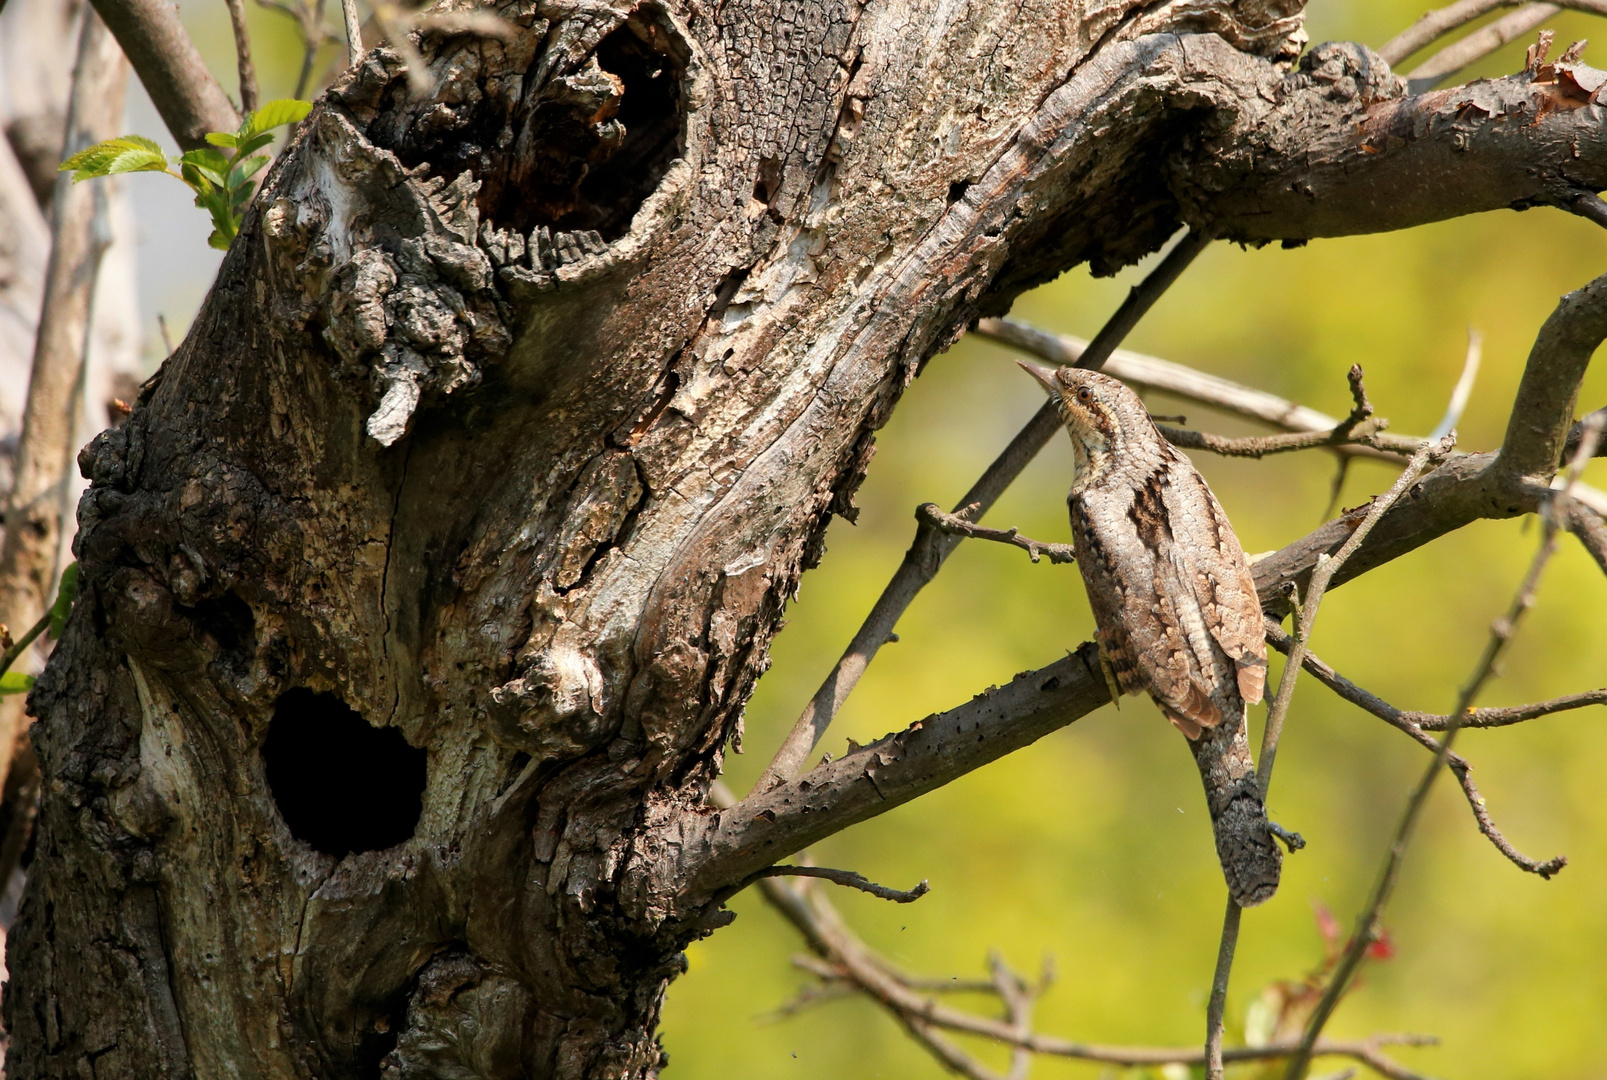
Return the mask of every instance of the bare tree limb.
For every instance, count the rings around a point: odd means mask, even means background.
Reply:
[[[1257,771],[1263,802],[1267,797],[1281,733],[1303,658],[1320,605],[1330,584],[1387,512],[1430,466],[1444,459],[1454,446],[1454,432],[1420,450],[1385,494],[1372,500],[1354,531],[1333,555],[1319,554],[1307,584],[1306,593],[1296,613],[1296,628],[1289,663],[1285,666],[1275,697],[1269,708]]]
[[[1440,745],[1425,732],[1429,729],[1417,722],[1420,717],[1443,722],[1448,718],[1400,710],[1342,676],[1308,651],[1301,662],[1304,669],[1337,694],[1406,734],[1430,752],[1438,752]],[[1471,764],[1459,755],[1451,752],[1447,758],[1447,766],[1458,781],[1481,833],[1506,857],[1522,870],[1548,879],[1568,863],[1565,855],[1536,861],[1520,852],[1504,836],[1491,817],[1485,801],[1471,778]],[[1491,714],[1501,714],[1505,723],[1515,723],[1548,713],[1590,704],[1607,703],[1607,690],[1571,696],[1577,700],[1562,699],[1516,709],[1472,709],[1462,727],[1501,725],[1477,722]],[[1267,620],[1268,644],[1287,654],[1293,641],[1277,624]]]
[[[1370,899],[1358,919],[1356,929],[1305,1029],[1298,1053],[1288,1061],[1285,1080],[1302,1080],[1309,1064],[1310,1052],[1359,966],[1369,945],[1378,938],[1381,913],[1392,894],[1413,832],[1440,770],[1448,763],[1451,748],[1463,717],[1494,670],[1496,660],[1506,648],[1520,618],[1532,605],[1539,581],[1556,547],[1560,521],[1554,507],[1568,499],[1568,491],[1595,449],[1602,425],[1591,423],[1570,468],[1567,486],[1550,501],[1543,517],[1542,542],[1505,616],[1495,620],[1485,647],[1467,684],[1463,688],[1435,758],[1411,793]],[[1547,339],[1546,329],[1553,329],[1552,341],[1565,337],[1563,325],[1593,324],[1594,311],[1588,297],[1570,306],[1577,293],[1565,298],[1557,312],[1568,312],[1566,321],[1554,315],[1543,328],[1525,372],[1525,385],[1534,368],[1555,366],[1540,344]],[[1520,385],[1518,401],[1525,402],[1524,385]],[[1556,440],[1559,446],[1565,432],[1559,429]],[[1558,345],[1559,351],[1568,352],[1566,346]],[[1567,404],[1571,414],[1572,396]]]
[[[1044,989],[1047,979],[1032,987],[1013,974],[1005,974],[1016,985],[1012,991],[997,989],[1002,963],[993,958],[994,986],[1007,1007],[1007,1018],[998,1020],[955,1009],[917,990],[909,979],[858,939],[820,893],[772,880],[762,882],[765,899],[802,934],[821,962],[807,968],[823,979],[840,982],[871,998],[948,1066],[970,1077],[997,1076],[939,1036],[937,1046],[930,1041],[940,1029],[978,1036],[1037,1054],[1125,1067],[1204,1064],[1204,1051],[1198,1047],[1128,1047],[1083,1043],[1030,1032],[1024,1007]],[[1387,1077],[1417,1080],[1419,1076],[1385,1056],[1381,1048],[1391,1045],[1433,1045],[1437,1040],[1420,1036],[1377,1036],[1364,1040],[1322,1042],[1318,1053],[1362,1062]],[[1287,1057],[1298,1045],[1290,1041],[1259,1047],[1234,1047],[1222,1053],[1226,1062],[1269,1061]]]
[[[1076,561],[1072,545],[1039,541],[1021,535],[1015,527],[1003,530],[972,524],[964,515],[944,513],[936,504],[926,503],[917,508],[916,515],[917,520],[947,534],[986,540],[1012,545],[1028,552],[1032,562],[1037,563],[1042,555],[1047,555],[1053,564],[1068,564]]]
[[[243,112],[254,112],[258,105],[258,90],[243,0],[226,0],[235,44],[241,108]]]
[[[1220,936],[1219,948],[1207,1010],[1207,1035],[1204,1054],[1207,1080],[1222,1080],[1224,1065],[1222,1051],[1226,999],[1243,910],[1231,895],[1226,901],[1223,929]]]
[[[1188,222],[1218,237],[1244,242],[1287,241],[1403,228],[1488,209],[1543,205],[1566,207],[1580,191],[1607,188],[1607,142],[1589,99],[1607,75],[1575,63],[1563,79],[1548,68],[1445,90],[1406,96],[1376,56],[1353,46],[1327,45],[1314,48],[1302,65],[1310,88],[1286,87],[1281,101],[1258,116],[1245,115],[1232,133],[1210,144],[1229,160],[1221,170],[1174,171],[1170,177]],[[1353,90],[1318,101],[1319,96],[1346,79]]]
[[[6,505],[4,538],[0,548],[0,623],[21,628],[35,623],[48,609],[62,543],[64,493],[73,456],[77,390],[83,375],[95,287],[101,259],[110,241],[106,210],[107,193],[103,185],[76,185],[61,172],[53,199],[52,242],[12,488]],[[68,155],[116,134],[121,121],[128,67],[107,25],[91,12],[83,20],[69,106],[65,150]],[[0,731],[0,784],[9,766],[17,731]]]
[[[1266,802],[1281,733],[1313,626],[1324,595],[1335,574],[1355,552],[1381,518],[1423,471],[1449,454],[1454,444],[1454,434],[1448,434],[1436,443],[1425,445],[1416,453],[1391,488],[1384,495],[1372,501],[1357,528],[1333,556],[1320,555],[1310,581],[1305,602],[1295,608],[1295,630],[1287,663],[1268,711],[1257,774],[1262,802]],[[1206,1067],[1208,1080],[1221,1080],[1223,1013],[1239,929],[1239,905],[1229,897],[1207,1015]],[[1350,380],[1356,405],[1349,421],[1353,424],[1372,411],[1363,390],[1360,366],[1351,367]]]
[[[1500,8],[1518,6],[1523,0],[1460,0],[1447,6],[1426,13],[1410,26],[1377,50],[1380,57],[1393,67],[1443,36]],[[1562,0],[1557,6],[1607,15],[1607,5],[1598,0]]]
[[[1554,16],[1562,9],[1558,3],[1530,3],[1439,51],[1406,75],[1410,92],[1421,93],[1430,90],[1444,80],[1526,34]]]
[[[827,880],[839,885],[860,890],[878,898],[900,903],[910,903],[925,895],[930,889],[928,881],[924,879],[910,890],[898,890],[872,882],[857,872],[820,867],[797,865],[775,865],[763,869],[752,877],[756,881],[765,878],[788,876],[816,878]]]
[[[798,719],[753,789],[760,792],[796,775],[882,645],[890,639],[898,619],[958,545],[962,537],[922,524],[900,565],[843,654]],[[1209,242],[1193,233],[1185,234],[1147,277],[1134,289],[1076,361],[1078,366],[1098,369],[1137,323]],[[972,521],[979,520],[1062,425],[1054,404],[1047,401],[959,501],[954,513]]]
[[[91,0],[94,7],[118,41],[175,140],[184,150],[203,147],[208,131],[234,131],[240,123],[239,114],[205,64],[181,22],[175,6],[168,0]]]
[[[1577,538],[1594,559],[1603,572],[1607,574],[1607,526],[1596,512],[1575,502],[1567,508],[1566,526]]]
[[[1138,389],[1159,391],[1277,427],[1294,434],[1325,435],[1342,426],[1345,421],[1272,394],[1166,360],[1124,350],[1115,351],[1102,369]],[[1046,332],[1013,319],[982,319],[973,332],[982,337],[1055,364],[1073,363],[1086,344],[1078,338]],[[1406,460],[1423,443],[1421,439],[1381,434],[1374,435],[1374,445],[1337,443],[1330,448],[1343,456],[1363,456],[1398,462]]]
[[[340,0],[347,43],[348,60],[349,66],[356,66],[361,60],[364,54],[364,48],[362,43],[361,24],[357,8],[356,0]]]
[[[1607,274],[1564,296],[1542,327],[1531,350],[1511,413],[1499,460],[1502,471],[1511,478],[1524,477],[1548,484],[1558,468],[1573,421],[1579,386],[1592,355],[1607,334]]]

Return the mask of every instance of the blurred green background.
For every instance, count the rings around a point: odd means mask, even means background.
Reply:
[[[1197,1045],[1225,899],[1198,778],[1182,739],[1145,698],[1128,698],[940,791],[819,845],[812,857],[903,888],[927,877],[933,892],[906,907],[835,889],[832,899],[869,943],[920,973],[977,977],[991,948],[1028,973],[1051,954],[1060,976],[1036,1012],[1040,1031],[1093,1042]],[[1481,837],[1456,786],[1439,784],[1386,919],[1397,955],[1370,967],[1329,1028],[1337,1037],[1408,1031],[1440,1036],[1440,1047],[1391,1051],[1422,1072],[1453,1077],[1607,1078],[1607,716],[1599,707],[1462,737],[1491,810],[1513,844],[1537,859],[1565,852],[1571,864],[1549,883],[1516,870]],[[1607,233],[1557,210],[1491,213],[1393,235],[1318,242],[1300,250],[1210,248],[1130,338],[1127,346],[1255,385],[1340,416],[1348,409],[1344,371],[1361,362],[1373,402],[1398,433],[1422,434],[1436,425],[1461,366],[1469,326],[1485,333],[1484,366],[1460,429],[1464,450],[1497,446],[1526,351],[1558,296],[1607,269]],[[1043,399],[1004,350],[970,338],[928,364],[881,435],[856,524],[834,522],[823,566],[807,576],[747,716],[746,754],[730,759],[727,781],[745,791],[850,637],[909,544],[919,502],[953,503]],[[1313,905],[1329,906],[1348,932],[1426,753],[1306,678],[1296,696],[1270,798],[1273,817],[1307,837],[1274,901],[1247,913],[1228,1006],[1230,1041],[1263,985],[1308,972],[1323,955]],[[812,981],[789,963],[801,940],[751,889],[733,901],[737,922],[689,950],[690,972],[671,986],[662,1025],[671,1079],[940,1077],[945,1072],[868,1000],[839,999],[778,1022],[766,1016]],[[1000,546],[965,543],[911,609],[829,733],[826,750],[870,740],[1060,656],[1091,635],[1079,573]],[[1446,711],[1532,555],[1538,536],[1532,520],[1473,525],[1334,592],[1324,605],[1313,648],[1340,671],[1404,708]],[[1568,537],[1484,704],[1517,704],[1607,683],[1607,580]],[[1333,459],[1308,452],[1249,463],[1195,455],[1250,552],[1276,548],[1316,527],[1328,498]],[[1021,299],[1013,315],[1049,329],[1091,337],[1143,269],[1098,282],[1079,270]],[[1058,437],[987,519],[1044,540],[1069,540],[1064,504],[1070,448]],[[1310,39],[1382,43],[1425,10],[1423,2],[1316,0],[1309,6]],[[265,98],[289,93],[299,56],[289,21],[252,8]],[[222,3],[184,9],[214,68],[232,85],[232,56]],[[1256,430],[1194,406],[1156,397],[1151,411],[1187,413],[1192,426],[1232,434]],[[1363,463],[1350,470],[1345,506],[1388,487],[1393,470]],[[206,283],[167,282],[168,317],[188,315]],[[1560,45],[1604,31],[1600,22],[1572,14],[1553,21]],[[1097,1077],[1102,1067],[1041,1058],[1034,1076]],[[1468,77],[1520,70],[1523,41],[1485,61]],[[1607,404],[1607,370],[1588,376],[1581,409]],[[1586,477],[1607,487],[1607,465],[1597,462]],[[966,1043],[996,1067],[1002,1052]]]

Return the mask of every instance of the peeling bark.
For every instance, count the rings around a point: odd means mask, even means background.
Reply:
[[[92,485],[79,510],[84,594],[33,701],[47,794],[5,1002],[16,1076],[650,1077],[659,1069],[658,1008],[686,944],[728,920],[719,900],[775,850],[697,864],[711,811],[703,804],[799,575],[817,560],[829,515],[849,513],[878,428],[925,359],[1024,289],[1084,260],[1109,271],[1155,250],[1185,219],[1233,233],[1251,188],[1275,203],[1287,161],[1233,156],[1283,119],[1325,130],[1379,105],[1369,90],[1345,97],[1322,70],[1289,71],[1303,38],[1295,2],[924,2],[617,6],[556,1],[503,8],[521,32],[508,43],[440,34],[419,42],[439,85],[415,101],[395,54],[374,50],[325,97],[274,168],[193,329],[121,431],[104,433],[80,458]],[[312,833],[286,807],[301,758],[380,782],[392,815],[364,834],[336,791]],[[1323,229],[1390,227],[1370,200],[1334,196]],[[1387,71],[1366,86],[1407,107]],[[411,834],[401,844],[364,851],[387,827]],[[427,762],[421,791],[407,788],[415,752]],[[1356,49],[1337,64],[1377,65]]]

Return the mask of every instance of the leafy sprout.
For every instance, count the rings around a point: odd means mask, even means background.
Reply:
[[[75,154],[60,165],[60,171],[72,171],[74,182],[131,172],[162,172],[184,181],[195,193],[195,205],[209,211],[215,228],[207,240],[212,247],[225,251],[238,233],[241,217],[253,194],[252,178],[270,161],[267,155],[255,153],[273,141],[272,129],[301,121],[311,110],[311,102],[280,98],[246,115],[235,133],[215,132],[205,135],[209,146],[185,152],[171,161],[153,140],[133,134],[102,141]]]

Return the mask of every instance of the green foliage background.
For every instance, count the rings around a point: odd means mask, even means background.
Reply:
[[[1128,698],[954,785],[821,844],[814,857],[903,888],[928,877],[932,893],[904,907],[837,890],[832,897],[863,936],[903,965],[932,974],[979,975],[990,948],[1028,972],[1050,953],[1060,977],[1037,1011],[1041,1030],[1093,1042],[1197,1045],[1225,897],[1198,780],[1182,739],[1144,698]],[[1387,920],[1398,956],[1371,967],[1330,1028],[1338,1036],[1405,1030],[1440,1035],[1442,1047],[1397,1052],[1400,1059],[1434,1076],[1512,1078],[1607,1077],[1607,712],[1596,708],[1462,737],[1479,783],[1507,837],[1534,858],[1567,853],[1571,865],[1549,883],[1517,871],[1482,838],[1454,785],[1440,784]],[[1461,429],[1464,450],[1496,447],[1530,341],[1560,295],[1607,269],[1607,233],[1556,210],[1488,214],[1392,235],[1317,242],[1301,250],[1210,248],[1127,343],[1343,415],[1347,366],[1363,363],[1372,400],[1398,433],[1426,433],[1438,420],[1462,362],[1468,325],[1485,332],[1485,363]],[[728,781],[744,791],[843,647],[908,546],[919,502],[952,503],[1041,402],[1041,392],[995,347],[971,339],[929,362],[882,433],[855,525],[834,522],[824,565],[807,576],[747,717],[746,754],[730,760]],[[1247,914],[1229,1005],[1230,1032],[1265,983],[1304,974],[1322,955],[1312,904],[1328,904],[1348,930],[1425,755],[1404,737],[1304,679],[1286,733],[1271,797],[1273,815],[1311,843],[1288,863],[1279,896]],[[939,1077],[946,1074],[867,1001],[832,1001],[779,1023],[764,1018],[809,981],[789,965],[799,938],[751,891],[734,899],[737,922],[689,950],[690,972],[671,986],[664,1017],[669,1079]],[[911,610],[829,734],[827,750],[876,737],[1061,655],[1092,629],[1076,568],[1030,564],[1019,550],[968,542]],[[1334,592],[1324,605],[1313,648],[1343,672],[1402,707],[1446,711],[1537,543],[1533,521],[1477,524]],[[1607,683],[1606,580],[1567,538],[1485,704],[1519,703]],[[1251,552],[1276,548],[1316,526],[1329,493],[1331,458],[1311,452],[1253,463],[1196,456]],[[1014,314],[1045,327],[1090,337],[1143,269],[1095,282],[1080,269],[1020,300]],[[1058,438],[988,519],[1040,538],[1065,541],[1069,449]],[[1313,0],[1310,37],[1381,43],[1425,10],[1424,0]],[[300,56],[288,22],[250,7],[265,98],[288,94]],[[216,72],[233,73],[224,5],[184,8]],[[1345,487],[1346,506],[1388,487],[1391,470],[1358,464]],[[1228,434],[1253,428],[1160,398],[1151,407]],[[1572,15],[1554,21],[1559,43],[1604,33],[1600,22]],[[1095,1077],[1099,1067],[1043,1059],[1034,1076]],[[1607,404],[1607,369],[1588,377],[1581,408]],[[1474,72],[1493,76],[1521,68],[1521,43]],[[1596,463],[1587,478],[1607,487],[1607,465]]]

